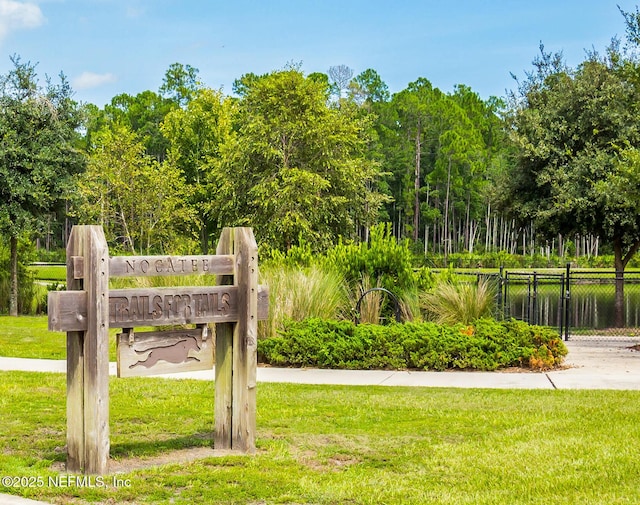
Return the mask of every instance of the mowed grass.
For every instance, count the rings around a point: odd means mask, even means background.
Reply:
[[[290,385],[258,383],[257,454],[253,456],[206,457],[180,464],[177,457],[190,450],[201,452],[212,446],[214,387],[211,382],[152,378],[110,379],[111,455],[120,485],[114,486],[113,476],[106,476],[101,486],[93,478],[78,486],[63,469],[66,458],[66,379],[64,374],[0,372],[0,478],[0,491],[61,504],[99,503],[324,504],[610,504],[640,503],[638,443],[640,436],[640,391],[501,390]],[[5,317],[0,317],[0,355],[65,358],[65,335],[48,332],[46,317]],[[141,468],[152,459],[163,463]]]
[[[213,386],[211,382],[149,378],[111,380],[110,391],[111,455],[125,471],[116,477],[129,485],[102,487],[49,485],[49,479],[67,475],[61,467],[65,459],[65,375],[0,371],[0,476],[43,478],[44,485],[29,487],[0,487],[0,491],[61,503],[166,503],[259,504],[282,503],[345,504],[619,504],[640,502],[638,442],[640,435],[640,392],[626,391],[474,390],[379,387],[313,386],[262,383],[258,385],[257,455],[209,457],[186,463],[171,463],[127,472],[127,463],[164,455],[169,462],[175,461],[170,451],[211,446],[212,433]]]
[[[21,316],[15,317],[3,315],[0,319],[0,356],[11,357],[56,359],[66,359],[66,332],[52,332],[48,330],[48,321],[47,316]]]
[[[2,315],[0,319],[0,356],[10,357],[56,359],[66,359],[66,332],[52,332],[48,330],[48,321],[47,316],[26,316],[22,315],[17,317]],[[116,358],[115,335],[121,329],[111,329],[110,334],[110,360],[114,362]]]
[[[46,264],[38,264],[29,266],[29,269],[34,275],[36,279],[46,281],[55,281],[63,283],[66,282],[66,265]]]

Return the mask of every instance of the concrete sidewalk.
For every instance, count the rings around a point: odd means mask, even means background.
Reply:
[[[258,382],[273,382],[330,385],[361,385],[436,387],[516,389],[603,389],[640,390],[640,352],[633,348],[640,340],[629,338],[615,339],[571,340],[566,342],[569,352],[563,369],[544,373],[521,371],[477,372],[449,371],[444,372],[410,371],[366,371],[259,367],[257,373]],[[0,370],[14,370],[65,373],[66,361],[59,360],[8,358],[0,358]],[[214,374],[213,370],[190,372],[155,376],[175,379],[186,379],[213,380]],[[116,363],[110,363],[110,373],[116,375]]]
[[[48,502],[37,501],[17,496],[16,495],[0,494],[0,505],[48,505]]]

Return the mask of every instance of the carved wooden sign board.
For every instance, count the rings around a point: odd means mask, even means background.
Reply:
[[[245,452],[255,452],[255,397],[257,350],[257,322],[268,315],[268,290],[258,285],[257,247],[251,228],[224,228],[215,255],[110,257],[102,228],[98,226],[74,226],[67,249],[67,292],[49,292],[48,309],[50,331],[67,331],[67,470],[99,474],[107,473],[109,449],[108,394],[109,372],[109,328],[123,328],[117,336],[118,377],[126,377],[215,369],[215,390],[214,443],[219,449],[235,449]],[[185,276],[216,275],[217,285],[152,288],[109,289],[109,277]],[[159,331],[135,331],[142,327],[170,327]]]
[[[204,286],[198,287],[109,289],[108,303],[109,327],[123,328],[124,332],[117,335],[118,377],[143,376],[213,369],[214,347],[207,323],[233,322],[238,320],[237,286]],[[231,272],[234,264],[223,257],[183,257],[110,257],[110,270],[121,276],[179,275],[202,274],[214,272],[225,273]],[[86,296],[83,291],[53,292],[49,302],[49,330],[54,331],[82,331],[86,328],[87,314]],[[268,292],[259,285],[258,290],[258,320],[266,319],[268,311]],[[147,332],[135,332],[134,327],[188,325],[196,324],[198,328]],[[74,256],[75,268],[83,267],[83,261]],[[133,366],[144,355],[149,359],[142,364]]]
[[[134,334],[134,330],[128,330],[117,335],[117,353],[118,377],[144,376],[162,373],[167,373],[204,370],[212,370],[214,365],[214,347],[206,325],[199,329],[174,330]]]

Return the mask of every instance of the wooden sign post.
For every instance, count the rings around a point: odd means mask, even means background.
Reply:
[[[257,244],[250,228],[224,228],[215,256],[160,256],[110,257],[102,228],[98,226],[74,226],[67,250],[67,292],[49,292],[49,330],[67,331],[67,471],[104,475],[108,470],[109,446],[109,397],[108,328],[113,327],[124,328],[117,338],[118,377],[211,369],[214,361],[214,336],[209,334],[208,323],[215,323],[215,371],[214,448],[255,453],[257,325],[259,319],[266,319],[268,311],[268,291],[258,284]],[[109,290],[109,277],[204,275],[217,275],[217,286]],[[135,326],[195,326],[173,330],[136,333]]]

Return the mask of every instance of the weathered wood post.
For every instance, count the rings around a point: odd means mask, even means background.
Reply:
[[[238,320],[234,323],[225,323],[216,325],[215,410],[214,416],[215,424],[214,446],[219,449],[231,449],[249,453],[255,452],[256,410],[257,340],[258,306],[258,251],[256,242],[251,228],[224,228],[217,249],[217,254],[234,254],[236,259],[235,283],[238,289]],[[229,284],[231,277],[224,276],[219,278],[219,284]]]
[[[215,365],[215,392],[214,415],[214,448],[232,450],[232,403],[233,393],[232,389],[233,377],[233,344],[234,322],[216,324]],[[223,228],[216,251],[217,255],[234,255],[234,228]],[[217,280],[217,285],[227,285],[234,283],[234,275],[220,275]]]
[[[67,291],[48,293],[49,330],[67,332],[67,471],[101,475],[108,471],[109,449],[109,327],[120,327],[126,330],[118,336],[118,376],[125,377],[180,371],[212,369],[213,350],[207,329],[207,324],[216,323],[215,407],[214,448],[255,453],[256,407],[257,328],[258,319],[266,319],[268,312],[268,289],[258,285],[258,266],[257,245],[251,228],[224,228],[216,256],[135,256],[110,258],[101,226],[73,226],[67,249]],[[192,275],[211,274],[218,276],[218,286],[116,289],[109,291],[109,275],[118,276]],[[184,326],[179,330],[134,332],[135,326]]]
[[[95,474],[107,473],[109,450],[109,385],[108,320],[109,298],[108,292],[109,264],[108,248],[102,228],[98,226],[73,226],[67,249],[67,291],[81,291],[86,300],[87,313],[78,312],[75,316],[79,327],[86,327],[81,331],[67,331],[67,471]]]
[[[238,310],[240,315],[233,336],[233,394],[232,417],[232,448],[249,453],[255,453],[257,358],[257,334],[258,312],[257,296],[258,290],[258,248],[251,228],[237,228],[235,232],[236,280],[238,287]]]

